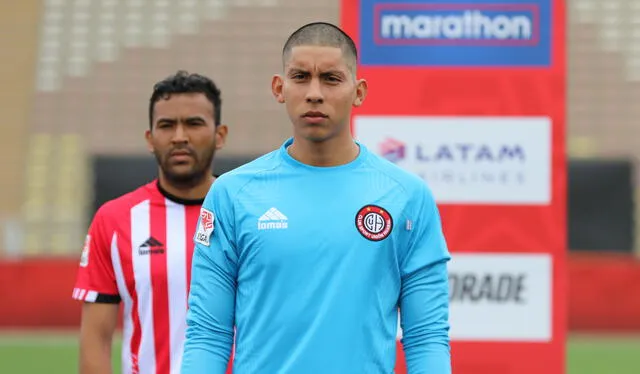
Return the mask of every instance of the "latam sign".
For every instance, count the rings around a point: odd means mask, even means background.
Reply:
[[[438,203],[461,204],[544,205],[550,202],[551,154],[551,123],[548,117],[461,117],[357,116],[354,121],[358,140],[378,154],[421,177],[430,187]]]
[[[463,3],[456,1],[429,3],[422,1],[409,1],[401,3],[388,3],[370,0],[362,0],[361,45],[361,65],[452,66],[548,66],[550,62],[550,0],[541,0],[524,3],[517,1],[479,2]]]

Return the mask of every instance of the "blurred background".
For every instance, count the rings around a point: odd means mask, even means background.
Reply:
[[[69,298],[88,222],[99,205],[156,177],[155,162],[145,150],[143,134],[148,125],[147,106],[153,83],[180,69],[210,75],[223,90],[222,120],[231,126],[228,145],[216,158],[216,170],[221,173],[278,147],[291,131],[282,107],[275,104],[270,93],[270,76],[280,70],[280,50],[286,37],[305,21],[324,20],[339,24],[339,0],[1,0],[0,5],[1,102],[0,165],[0,373],[75,373],[77,358],[76,333],[79,316],[78,306]],[[635,239],[638,226],[638,157],[640,153],[640,0],[568,0],[568,120],[569,193],[568,258],[569,306],[568,373],[640,373],[640,243]]]

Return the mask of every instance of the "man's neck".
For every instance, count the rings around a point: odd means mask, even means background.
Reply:
[[[191,186],[181,186],[170,183],[162,173],[160,173],[158,178],[159,184],[162,190],[171,195],[183,200],[201,200],[205,198],[211,186],[215,179],[214,175],[208,174],[199,182]]]
[[[290,156],[300,162],[311,166],[322,167],[327,167],[343,165],[348,163],[356,159],[360,151],[359,146],[355,143],[351,137],[338,137],[322,142],[314,142],[294,136],[294,141],[288,149]]]

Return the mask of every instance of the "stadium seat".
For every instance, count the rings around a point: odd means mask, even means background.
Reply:
[[[26,161],[26,166],[25,199],[23,207],[23,223],[25,236],[25,248],[26,254],[39,254],[48,248],[47,241],[47,233],[48,229],[47,225],[50,221],[48,204],[50,200],[48,194],[51,182],[54,178],[50,163],[54,147],[52,136],[45,133],[32,134],[27,150]]]

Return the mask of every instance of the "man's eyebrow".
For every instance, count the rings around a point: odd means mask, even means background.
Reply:
[[[305,69],[297,67],[290,67],[287,72],[288,74],[297,73],[307,73],[309,72]]]
[[[179,119],[166,117],[160,117],[154,122],[159,123],[175,123],[179,121]],[[190,116],[184,119],[185,122],[189,122],[198,121],[204,122],[206,121],[204,117],[202,116],[197,115],[195,116]]]
[[[339,69],[335,69],[334,68],[327,70],[320,73],[321,76],[334,75],[345,76],[347,73]],[[287,74],[296,74],[298,73],[309,74],[309,71],[306,69],[295,67],[291,67],[287,72]]]
[[[196,116],[192,116],[185,118],[185,121],[205,121],[205,118],[201,116],[197,115]]]
[[[347,74],[341,70],[337,69],[331,69],[321,73],[321,75],[325,75],[323,76],[329,75],[333,75],[344,76]]]

